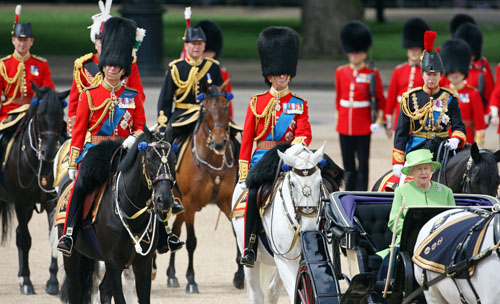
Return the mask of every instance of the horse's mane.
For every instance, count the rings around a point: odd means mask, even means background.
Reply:
[[[127,171],[130,167],[132,167],[136,160],[139,152],[138,147],[139,143],[143,141],[149,142],[150,138],[148,138],[147,134],[143,132],[137,139],[134,144],[127,152],[124,157],[120,162],[118,168],[118,172],[123,172]]]

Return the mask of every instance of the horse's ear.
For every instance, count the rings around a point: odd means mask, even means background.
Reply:
[[[279,156],[283,161],[286,164],[293,168],[295,167],[295,158],[292,157],[278,150],[277,151]]]
[[[311,159],[312,163],[316,165],[317,164],[320,162],[323,157],[325,147],[326,143],[325,141],[322,146],[312,155]]]
[[[230,78],[226,79],[220,87],[218,87],[218,89],[219,93],[223,93],[226,92],[227,88],[228,84],[229,86],[230,79],[228,79]]]
[[[168,123],[167,126],[164,137],[164,140],[170,143],[172,143],[173,139],[173,128],[171,123]]]
[[[63,100],[67,98],[70,92],[70,90],[65,90],[67,91],[59,92],[58,91],[57,96],[59,100]]]
[[[152,137],[152,134],[149,128],[146,124],[146,122],[143,122],[143,131],[145,135],[145,139],[148,141],[150,141]]]
[[[497,163],[500,162],[500,150],[499,150],[494,153],[495,159]]]
[[[32,87],[38,99],[42,99],[44,97],[42,93],[34,81],[31,81]]]
[[[474,163],[478,163],[481,159],[481,155],[480,154],[479,149],[475,141],[471,147],[471,156],[474,162]]]
[[[200,80],[200,92],[207,94],[208,92],[209,86],[206,80],[202,80],[201,82]]]

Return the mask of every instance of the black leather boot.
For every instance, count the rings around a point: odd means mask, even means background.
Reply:
[[[57,250],[61,252],[64,256],[69,257],[71,256],[73,248],[74,241],[72,236],[73,228],[71,227],[67,227],[66,234],[65,234],[60,238],[58,243],[57,246]]]
[[[245,248],[245,249],[242,256],[239,263],[247,267],[253,268],[255,263],[255,253],[253,249]]]
[[[184,210],[185,210],[183,206],[177,202],[178,201],[174,199],[174,201],[172,207],[172,214],[175,215],[179,214],[180,213],[184,212]]]

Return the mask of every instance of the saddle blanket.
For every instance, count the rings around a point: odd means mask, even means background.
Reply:
[[[71,195],[74,184],[73,180],[69,185],[69,186],[64,189],[57,202],[54,226],[60,225],[60,224],[64,225],[65,221],[68,202]],[[84,211],[92,209],[92,223],[95,221],[100,204],[107,184],[104,184],[99,190],[96,196],[94,201],[92,202],[92,206],[84,206],[83,211],[82,217],[86,218],[89,213]]]
[[[17,124],[26,114],[29,108],[30,104],[26,104],[12,110],[7,113],[8,116],[3,119],[0,123],[0,131],[4,130],[11,127],[12,126]]]
[[[392,171],[390,172],[384,176],[379,187],[378,186],[377,192],[394,192],[396,187],[394,185],[399,184],[400,180],[400,178],[395,176]],[[413,177],[410,176],[406,176],[404,183],[407,183],[413,180]]]
[[[442,274],[446,272],[446,267],[477,255],[480,251],[488,225],[492,218],[473,214],[459,218],[440,227],[426,238],[418,248],[412,259],[421,268]],[[465,242],[467,235],[471,229],[473,229],[468,241],[468,245],[459,252],[459,245]],[[469,275],[472,276],[474,272],[474,266],[469,268]],[[441,218],[436,223],[445,219]],[[455,254],[455,260],[452,259]]]

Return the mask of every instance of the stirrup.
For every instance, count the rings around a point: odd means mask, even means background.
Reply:
[[[245,266],[248,267],[253,268],[254,266],[256,257],[255,256],[255,251],[252,249],[245,248],[241,258],[240,260],[240,264]]]
[[[57,250],[61,252],[64,256],[69,257],[71,256],[73,247],[73,240],[72,236],[64,235],[59,239],[59,241],[57,245]]]
[[[167,236],[167,244],[169,249],[172,253],[175,252],[180,249],[184,246],[185,242],[181,241],[178,237],[178,236],[172,233]]]
[[[175,215],[179,214],[185,211],[184,207],[180,204],[176,202],[175,203],[175,199],[174,202],[172,206],[172,214]]]

